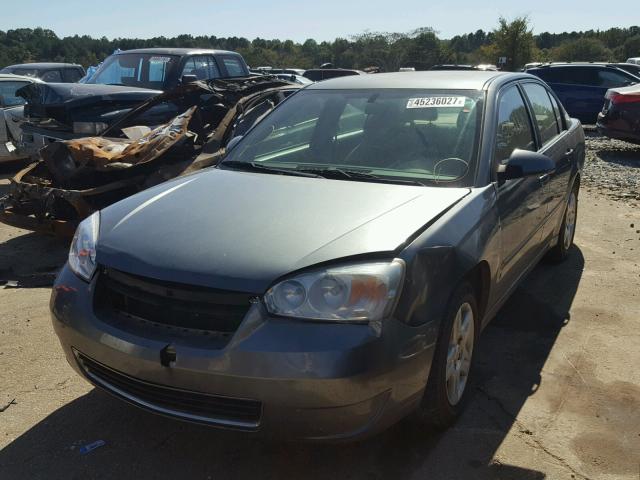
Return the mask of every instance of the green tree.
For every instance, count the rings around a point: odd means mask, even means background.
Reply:
[[[608,61],[614,59],[611,50],[605,47],[601,41],[594,38],[579,38],[581,39],[572,40],[565,42],[552,50],[551,55],[552,59],[556,61]]]
[[[506,63],[504,67],[507,70],[514,71],[520,68],[532,59],[534,46],[535,46],[534,37],[529,25],[529,20],[527,16],[517,17],[510,22],[503,17],[499,17],[499,23],[498,28],[493,31],[494,37],[494,51],[500,57],[506,57]],[[497,62],[497,57],[492,60],[488,59],[492,63]]]
[[[624,58],[619,59],[624,60],[631,57],[640,57],[640,35],[635,35],[628,38],[624,41],[623,48],[623,54]]]

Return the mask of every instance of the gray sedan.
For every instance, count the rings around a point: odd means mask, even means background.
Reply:
[[[579,121],[569,118],[553,93],[535,76],[487,71],[438,71],[345,77],[314,84],[291,96],[243,137],[230,141],[226,158],[216,167],[148,189],[92,215],[80,224],[72,244],[68,262],[56,281],[51,302],[54,326],[71,366],[89,381],[120,398],[152,412],[207,425],[304,439],[329,440],[360,438],[380,431],[404,417],[445,428],[456,420],[469,394],[478,335],[526,274],[545,255],[560,261],[569,254],[575,229],[581,170],[584,159],[584,135]]]

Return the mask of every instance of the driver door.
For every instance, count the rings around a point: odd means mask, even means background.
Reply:
[[[524,273],[529,265],[536,259],[542,242],[542,233],[545,217],[545,198],[543,184],[537,175],[521,178],[501,181],[497,182],[497,204],[501,227],[501,260],[498,281],[505,290]],[[537,144],[529,110],[518,86],[514,84],[506,87],[499,95],[499,102],[494,155],[494,168],[505,163],[515,149],[537,151]]]

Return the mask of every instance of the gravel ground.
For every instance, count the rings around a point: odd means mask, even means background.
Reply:
[[[604,194],[613,199],[622,200],[635,205],[640,205],[640,145],[636,145],[623,141],[611,139],[600,135],[592,128],[585,126],[586,142],[586,157],[583,175],[582,186],[591,191],[597,191]]]

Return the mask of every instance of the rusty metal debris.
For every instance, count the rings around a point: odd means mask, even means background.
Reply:
[[[225,146],[232,137],[243,134],[290,94],[301,86],[273,77],[260,76],[189,83],[145,101],[109,127],[101,136],[55,142],[40,150],[38,160],[21,171],[12,179],[9,194],[0,199],[0,221],[20,228],[70,237],[79,221],[93,212],[130,195],[172,178],[214,165],[223,157]]]

